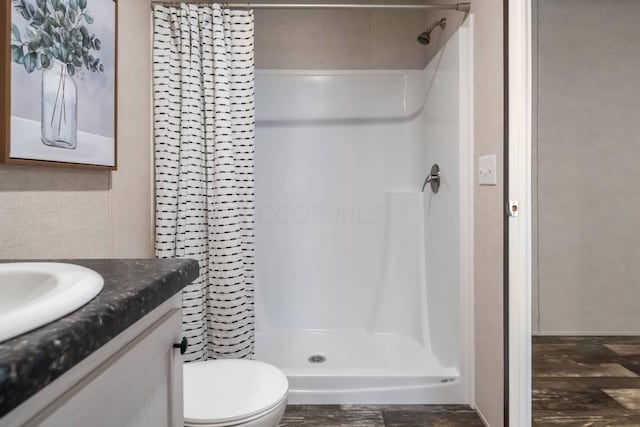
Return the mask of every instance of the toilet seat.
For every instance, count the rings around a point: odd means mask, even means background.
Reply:
[[[287,399],[288,383],[286,376],[278,369],[266,363],[249,360],[211,360],[203,362],[193,362],[184,365],[184,406],[185,424],[190,425],[201,425],[221,427],[237,425],[262,416],[279,407]]]

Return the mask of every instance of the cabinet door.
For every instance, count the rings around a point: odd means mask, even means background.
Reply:
[[[46,427],[173,427],[183,426],[182,367],[182,359],[179,352],[171,346],[175,342],[179,342],[181,333],[181,309],[173,309],[87,377],[73,387],[27,425]]]

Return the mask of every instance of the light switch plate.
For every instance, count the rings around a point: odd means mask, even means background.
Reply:
[[[478,163],[479,185],[490,185],[495,186],[497,183],[497,164],[496,155],[486,155],[484,156],[480,156]]]

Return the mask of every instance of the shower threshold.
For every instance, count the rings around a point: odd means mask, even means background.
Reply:
[[[258,333],[256,337],[256,359],[272,364],[283,370],[289,379],[290,387],[289,402],[293,404],[422,404],[457,403],[460,387],[458,370],[453,367],[443,367],[429,349],[409,337],[390,334],[379,334],[358,330],[281,330],[265,333]]]

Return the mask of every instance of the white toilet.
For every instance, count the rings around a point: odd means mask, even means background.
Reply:
[[[184,415],[186,427],[228,427],[232,426],[249,427],[277,427],[286,407],[288,392],[288,381],[284,373],[275,367],[265,363],[251,360],[213,360],[209,361],[184,364]]]

